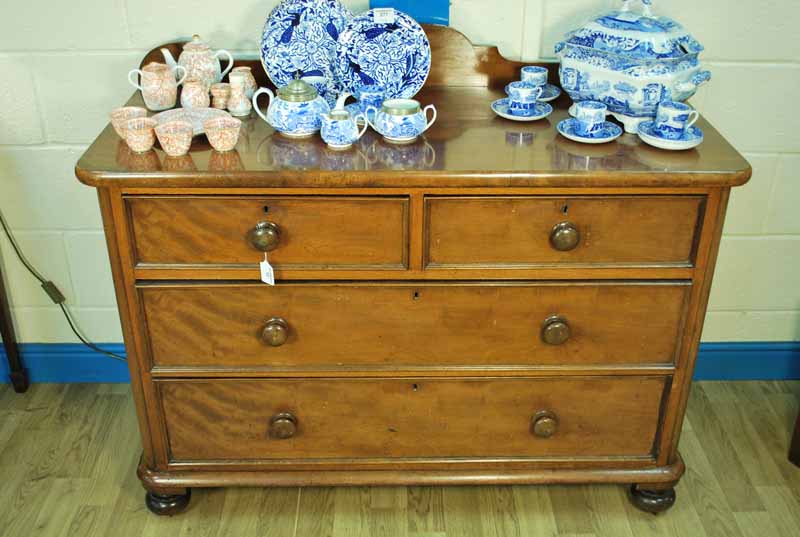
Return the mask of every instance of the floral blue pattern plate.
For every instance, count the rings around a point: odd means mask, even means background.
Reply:
[[[326,76],[332,87],[335,81],[332,65],[335,60],[337,41],[348,20],[352,18],[352,13],[337,0],[283,0],[270,14],[264,26],[260,53],[262,64],[268,76],[276,87],[283,87],[295,78],[296,73],[301,76]]]
[[[560,134],[573,141],[590,144],[599,144],[611,142],[623,134],[623,129],[619,126],[612,122],[606,121],[601,128],[588,135],[579,135],[576,129],[577,123],[577,119],[573,118],[568,118],[558,123],[557,129]]]
[[[515,121],[528,122],[542,119],[550,115],[553,111],[552,106],[546,103],[541,102],[537,102],[535,108],[531,110],[531,113],[527,115],[523,115],[511,114],[509,111],[509,98],[503,98],[493,102],[491,106],[492,110],[499,116],[503,118]]]
[[[343,90],[356,95],[363,85],[378,84],[386,89],[385,99],[413,97],[424,85],[431,67],[431,49],[427,36],[421,26],[407,14],[391,8],[371,10],[350,20],[339,37],[334,70]]]
[[[694,148],[701,144],[704,138],[703,132],[697,127],[693,126],[685,131],[681,138],[673,140],[665,138],[654,132],[654,121],[647,121],[639,125],[638,136],[647,144],[661,149],[672,150],[686,150]]]
[[[558,98],[562,93],[561,89],[554,85],[549,83],[544,85],[543,91],[539,99],[540,101],[545,102],[549,102],[554,100]]]

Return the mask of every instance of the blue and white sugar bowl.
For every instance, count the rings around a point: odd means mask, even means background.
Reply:
[[[330,112],[330,106],[318,93],[314,87],[299,79],[295,79],[285,86],[279,89],[276,97],[269,88],[260,88],[252,97],[253,107],[259,116],[276,130],[285,136],[292,138],[304,138],[309,137],[320,130],[322,123],[321,116]],[[262,112],[257,103],[258,97],[263,94],[269,95],[269,103],[266,115]]]
[[[390,99],[383,102],[379,111],[373,107],[367,108],[367,117],[371,126],[389,142],[396,143],[411,143],[419,136],[431,127],[437,119],[437,111],[433,105],[428,105],[422,108],[420,103],[413,99]],[[430,121],[428,118],[428,111],[432,112]]]
[[[344,107],[344,102],[350,95],[346,93],[340,96],[336,106],[330,113],[321,115],[322,124],[321,127],[321,135],[329,148],[336,150],[343,150],[348,149],[363,136],[368,127],[365,113],[359,113],[354,116]],[[359,130],[358,123],[363,123],[363,127]]]

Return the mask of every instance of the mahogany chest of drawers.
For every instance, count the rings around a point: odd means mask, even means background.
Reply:
[[[554,125],[567,114],[568,98],[562,97],[550,119],[519,125],[493,117],[488,105],[516,75],[520,65],[503,59],[494,48],[474,47],[455,31],[429,26],[435,65],[420,101],[437,105],[440,120],[421,140],[409,146],[391,146],[370,133],[351,153],[330,152],[319,139],[287,142],[260,120],[248,118],[236,152],[214,153],[199,139],[188,157],[170,160],[160,152],[133,155],[108,126],[75,167],[80,181],[98,188],[144,447],[139,472],[152,511],[170,515],[187,505],[190,487],[385,484],[466,484],[617,483],[629,485],[635,505],[656,512],[670,507],[683,467],[677,448],[730,188],[748,181],[750,166],[707,122],[700,120],[707,139],[699,149],[676,154],[648,148],[631,135],[601,147],[582,146],[558,137]],[[258,265],[266,253],[277,274],[275,287],[260,283]]]

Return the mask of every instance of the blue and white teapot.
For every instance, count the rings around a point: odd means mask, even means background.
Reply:
[[[277,91],[277,97],[269,88],[261,88],[255,92],[252,99],[253,107],[259,116],[276,130],[285,136],[292,138],[305,138],[311,136],[320,130],[322,123],[321,116],[330,112],[330,107],[326,100],[319,96],[318,92],[314,87],[299,79],[296,79]],[[269,95],[269,103],[266,115],[262,112],[257,103],[257,98],[263,94]]]
[[[579,29],[569,33],[563,41],[556,44],[555,50],[561,62],[560,71],[561,85],[575,102],[591,100],[603,102],[618,119],[623,122],[628,132],[636,132],[640,123],[654,117],[658,103],[662,101],[684,101],[694,95],[699,85],[710,79],[710,72],[701,68],[698,55],[704,48],[679,23],[667,17],[654,15],[651,10],[652,0],[641,0],[642,8],[639,13],[631,9],[632,0],[623,0],[621,8],[595,18]]]

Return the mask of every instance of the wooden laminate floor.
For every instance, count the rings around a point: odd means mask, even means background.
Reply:
[[[689,469],[677,488],[678,502],[672,510],[658,517],[639,512],[629,505],[622,486],[340,488],[195,490],[189,510],[174,518],[153,517],[143,505],[143,491],[134,473],[140,450],[133,405],[127,385],[34,385],[26,395],[16,395],[8,385],[0,385],[0,535],[5,536],[225,536],[315,536],[405,536],[428,537],[481,536],[615,536],[676,536],[765,537],[800,536],[800,470],[786,461],[789,440],[798,408],[800,382],[704,383],[694,385],[680,448]]]

